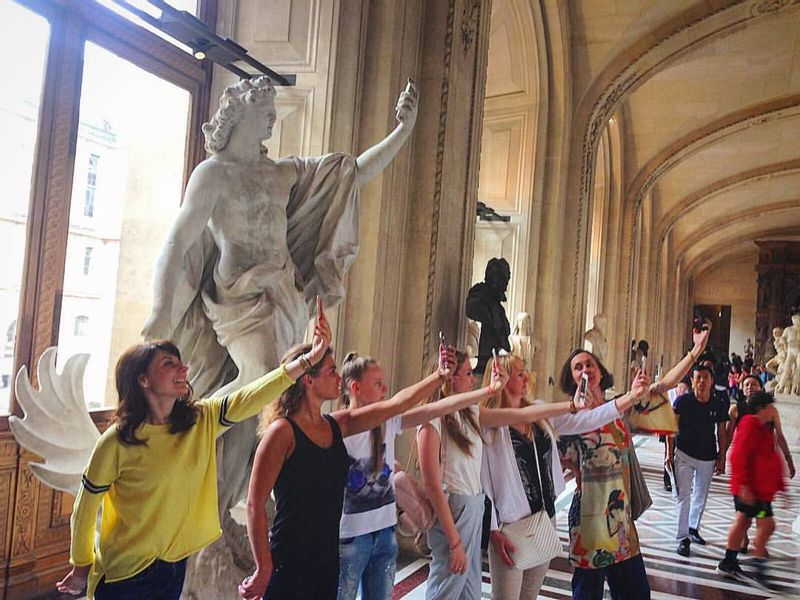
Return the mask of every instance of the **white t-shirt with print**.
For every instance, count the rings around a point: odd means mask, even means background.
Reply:
[[[397,511],[394,488],[395,436],[401,433],[402,414],[385,421],[383,440],[384,446],[382,467],[376,471],[372,454],[371,430],[344,438],[344,442],[350,459],[350,466],[345,486],[343,509],[340,525],[340,539],[349,538],[380,530],[397,524]]]
[[[483,444],[480,434],[474,430],[458,411],[453,414],[462,431],[472,443],[471,450],[471,456],[465,453],[446,435],[442,435],[442,427],[440,418],[435,419],[429,422],[439,432],[441,448],[442,482],[446,490],[450,493],[473,496],[482,492],[482,487],[480,478]],[[469,408],[472,412],[475,421],[479,426],[479,407],[474,405]]]

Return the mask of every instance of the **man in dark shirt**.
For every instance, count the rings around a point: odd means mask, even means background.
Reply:
[[[689,557],[691,541],[705,546],[705,541],[698,533],[712,477],[724,472],[727,441],[724,423],[729,420],[728,407],[713,396],[713,373],[706,365],[696,365],[692,372],[692,391],[678,398],[673,405],[678,418],[678,432],[674,438],[668,438],[667,468],[672,469],[675,475],[678,518],[677,538],[679,542],[677,553]]]

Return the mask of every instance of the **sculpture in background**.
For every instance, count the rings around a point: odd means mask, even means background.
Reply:
[[[796,313],[791,316],[792,324],[784,329],[781,338],[785,344],[785,358],[783,364],[783,368],[778,382],[775,387],[775,392],[796,395],[800,395],[800,366],[797,361],[800,361],[800,313]]]
[[[469,318],[481,323],[481,329],[478,352],[478,361],[474,371],[478,373],[483,373],[486,365],[492,354],[492,350],[511,350],[509,341],[510,325],[504,309],[501,303],[506,301],[506,292],[510,277],[510,264],[503,258],[492,258],[487,262],[484,281],[476,284],[470,289],[466,301],[466,313]]]
[[[782,336],[784,328],[776,327],[772,329],[773,343],[776,353],[770,360],[765,363],[765,368],[775,377],[766,383],[765,390],[772,393],[777,385],[783,372],[783,367],[786,357],[786,343]]]
[[[481,328],[479,323],[467,318],[466,351],[467,355],[472,359],[477,357],[478,353],[480,332]]]
[[[533,336],[532,321],[530,315],[526,312],[519,312],[516,317],[514,328],[509,339],[511,347],[511,353],[523,359],[528,377],[528,395],[535,398],[536,390],[536,372],[532,370],[534,362],[534,358],[538,349],[538,345],[537,341]]]
[[[511,352],[524,360],[528,370],[532,369],[536,348],[536,344],[535,340],[532,336],[532,324],[530,315],[526,312],[519,312],[516,317],[514,328],[510,337]]]
[[[605,334],[607,327],[607,318],[601,313],[594,316],[593,321],[593,327],[586,332],[584,339],[592,345],[590,349],[601,361],[606,362],[608,351],[608,342]]]

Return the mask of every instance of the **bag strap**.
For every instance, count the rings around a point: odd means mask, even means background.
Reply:
[[[544,492],[542,479],[541,474],[541,465],[539,460],[537,444],[536,439],[535,429],[532,429],[532,444],[534,448],[534,452],[536,461],[537,471],[543,508],[543,510],[545,506],[544,497]],[[537,424],[533,423],[530,427],[535,428]]]

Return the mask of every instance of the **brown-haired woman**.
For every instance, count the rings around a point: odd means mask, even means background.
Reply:
[[[648,379],[641,374],[634,382],[630,392],[610,402],[576,414],[563,414],[550,420],[522,421],[484,433],[485,445],[481,477],[485,491],[493,503],[489,557],[493,600],[533,600],[537,597],[549,565],[549,561],[523,570],[515,565],[514,553],[525,549],[515,547],[504,533],[505,527],[544,510],[549,519],[555,519],[555,499],[566,487],[559,459],[557,444],[558,434],[576,434],[593,430],[619,417],[642,394],[647,391]],[[500,368],[509,373],[508,383],[500,394],[493,395],[481,403],[488,408],[519,408],[532,405],[528,398],[528,379],[523,360],[514,354],[497,357]],[[529,539],[532,545],[538,544],[536,537]],[[574,400],[579,401],[579,394],[576,389]]]
[[[85,472],[72,515],[71,571],[57,586],[60,591],[77,595],[88,582],[87,598],[124,600],[144,598],[179,599],[183,585],[187,557],[221,536],[217,505],[216,438],[233,424],[255,415],[305,372],[306,368],[319,362],[327,350],[331,335],[323,314],[317,321],[313,344],[306,347],[304,353],[243,388],[224,397],[194,401],[188,379],[188,366],[182,362],[177,346],[165,340],[135,345],[122,354],[115,369],[119,404],[114,423],[98,440]],[[97,555],[94,550],[96,517],[101,501],[103,508]]]
[[[619,418],[587,433],[562,438],[559,445],[563,459],[576,467],[578,484],[569,513],[570,562],[573,566],[572,591],[574,598],[601,598],[607,578],[612,597],[633,600],[650,598],[650,588],[640,551],[638,536],[630,510],[632,433],[624,418]],[[588,379],[586,394],[587,407],[594,408],[606,402],[603,392],[613,386],[613,376],[595,355],[583,349],[575,349],[563,364],[559,380],[561,390],[570,397],[575,394],[585,374]],[[680,381],[705,349],[710,331],[710,323],[706,323],[705,329],[693,331],[694,348],[658,382],[652,384],[637,406],[660,396]],[[607,526],[606,514],[612,492],[617,503],[621,499],[625,507],[619,526],[612,533]]]
[[[480,540],[484,501],[480,475],[483,445],[481,428],[494,428],[522,421],[530,421],[577,411],[580,407],[571,401],[513,409],[500,408],[496,409],[472,406],[423,425],[418,431],[420,466],[426,492],[435,510],[437,521],[428,533],[428,542],[432,551],[432,560],[426,593],[426,599],[466,600],[481,597],[481,555]],[[456,369],[451,381],[440,392],[445,396],[454,393],[462,393],[473,388],[472,369],[466,353],[456,352]],[[480,389],[484,398],[496,394],[498,390],[487,386]],[[494,376],[506,379],[507,375],[498,368]]]
[[[247,600],[262,598],[289,600],[327,600],[336,598],[339,581],[339,524],[342,512],[344,486],[350,463],[343,438],[377,428],[386,420],[411,408],[432,384],[450,376],[454,361],[451,349],[440,348],[437,372],[389,399],[323,415],[321,409],[324,402],[338,399],[342,382],[332,352],[328,351],[320,364],[298,380],[281,395],[270,415],[266,415],[262,428],[263,436],[256,452],[247,500],[247,529],[256,565],[255,572],[240,585],[239,594]],[[277,509],[268,540],[266,533],[269,528],[265,506],[266,499],[273,490]],[[283,361],[290,361],[307,350],[305,346],[296,346],[285,355]]]

